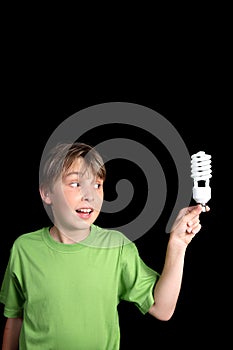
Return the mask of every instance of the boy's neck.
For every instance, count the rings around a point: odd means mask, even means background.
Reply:
[[[90,229],[84,230],[80,230],[80,232],[76,235],[75,239],[71,237],[70,237],[66,234],[62,233],[56,226],[52,226],[50,229],[50,234],[53,239],[58,242],[66,244],[74,244],[79,242],[83,240],[89,235],[90,231]]]

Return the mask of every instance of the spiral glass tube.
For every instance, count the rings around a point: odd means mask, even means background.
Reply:
[[[193,185],[193,198],[197,203],[202,205],[203,209],[201,210],[206,211],[206,203],[210,200],[211,196],[211,190],[209,181],[212,176],[211,163],[211,155],[209,155],[202,151],[199,152],[191,156],[191,176],[194,180]]]

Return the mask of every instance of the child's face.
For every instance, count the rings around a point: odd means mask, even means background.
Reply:
[[[71,166],[63,178],[58,180],[54,185],[52,193],[50,193],[50,198],[55,222],[53,223],[64,230],[73,231],[77,229],[84,229],[89,228],[91,224],[95,221],[99,214],[103,203],[103,180],[94,176],[90,169],[86,171],[83,158],[78,158]]]

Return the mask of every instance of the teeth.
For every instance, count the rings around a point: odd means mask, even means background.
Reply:
[[[93,210],[89,209],[79,209],[78,211],[80,212],[89,213]]]

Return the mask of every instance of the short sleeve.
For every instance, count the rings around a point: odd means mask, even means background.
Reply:
[[[19,259],[17,259],[17,255],[14,249],[12,247],[10,256],[1,287],[0,296],[0,302],[4,304],[4,316],[10,318],[23,317],[23,309],[25,300],[20,283],[19,279],[20,273]]]
[[[133,242],[125,245],[122,252],[122,261],[121,284],[121,293],[120,298],[127,301],[135,303],[135,304],[143,314],[147,313],[150,307],[153,305],[154,301],[153,293],[155,284],[159,278],[160,274],[149,267],[145,263],[140,257],[136,246]]]

